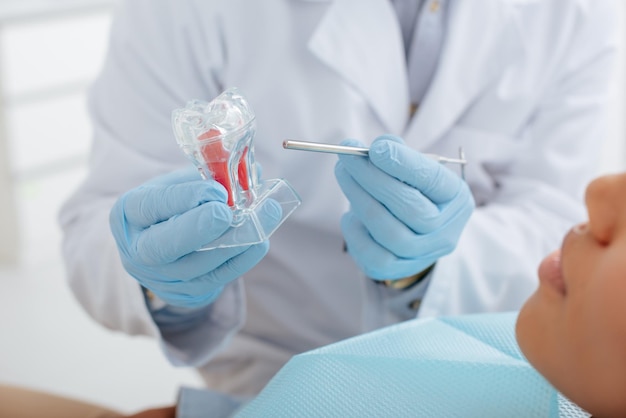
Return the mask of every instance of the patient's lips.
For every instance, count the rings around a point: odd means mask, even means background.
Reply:
[[[542,284],[552,287],[564,296],[566,293],[566,288],[562,273],[561,260],[561,250],[556,250],[547,256],[541,263],[539,267],[539,279]]]

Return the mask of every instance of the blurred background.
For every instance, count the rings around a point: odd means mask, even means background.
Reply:
[[[72,296],[65,281],[60,252],[61,237],[56,215],[61,204],[84,177],[91,132],[85,107],[87,87],[98,72],[106,52],[108,33],[115,0],[0,0],[0,261],[0,383],[10,383],[48,391],[110,406],[126,412],[174,402],[179,385],[200,386],[202,382],[192,370],[173,368],[165,359],[154,340],[108,331],[89,318]]]
[[[0,0],[0,382],[21,385],[103,404],[127,412],[173,402],[179,385],[200,386],[202,382],[192,370],[172,368],[166,361],[153,340],[125,335],[104,329],[89,318],[75,301],[66,284],[60,253],[61,236],[56,217],[60,205],[84,177],[91,132],[85,106],[86,89],[98,72],[106,52],[108,32],[116,0]],[[609,127],[609,142],[602,148],[603,155],[598,174],[626,169],[625,92],[626,67],[623,54],[613,82],[615,95]],[[622,8],[621,21],[626,21],[626,7],[618,0]]]

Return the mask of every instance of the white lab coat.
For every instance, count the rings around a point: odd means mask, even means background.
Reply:
[[[417,150],[454,156],[462,145],[470,163],[465,174],[478,204],[453,254],[438,260],[418,317],[518,309],[536,285],[536,267],[543,256],[558,246],[566,229],[585,218],[581,194],[594,172],[604,133],[609,81],[617,50],[612,0],[451,0],[446,37],[435,78],[416,116],[410,121],[407,73],[399,25],[388,0],[132,0],[125,2],[112,29],[111,49],[102,73],[91,92],[90,106],[94,124],[93,151],[88,179],[63,208],[60,219],[65,233],[64,250],[70,285],[85,309],[105,326],[133,334],[158,335],[137,282],[123,271],[108,224],[109,210],[119,195],[157,175],[190,164],[176,145],[170,123],[170,112],[193,98],[210,100],[228,87],[238,86],[246,95],[257,114],[256,158],[263,168],[263,178],[287,178],[302,197],[303,204],[272,237],[270,254],[244,278],[228,285],[204,324],[193,331],[162,344],[172,362],[200,366],[207,382],[216,389],[238,394],[255,394],[291,355],[405,319],[394,307],[395,293],[365,278],[345,251],[338,221],[348,207],[332,173],[337,156],[282,150],[281,143],[286,138],[337,143],[347,137],[369,142],[382,133],[398,134]]]

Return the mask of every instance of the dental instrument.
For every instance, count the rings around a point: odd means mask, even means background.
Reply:
[[[323,143],[306,141],[292,140],[283,140],[283,148],[287,149],[325,153],[342,154],[361,156],[367,157],[369,154],[369,149],[362,147],[356,147]],[[467,163],[462,146],[459,149],[459,158],[451,158],[442,156],[435,154],[424,154],[425,156],[443,164],[459,164],[461,167],[461,177],[465,179],[465,166]]]

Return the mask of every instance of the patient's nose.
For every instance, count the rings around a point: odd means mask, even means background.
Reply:
[[[608,244],[612,240],[614,236],[622,230],[626,229],[626,173],[622,174],[608,175],[600,177],[591,182],[587,188],[586,193],[586,201],[589,218],[589,228],[594,237],[603,244]]]

